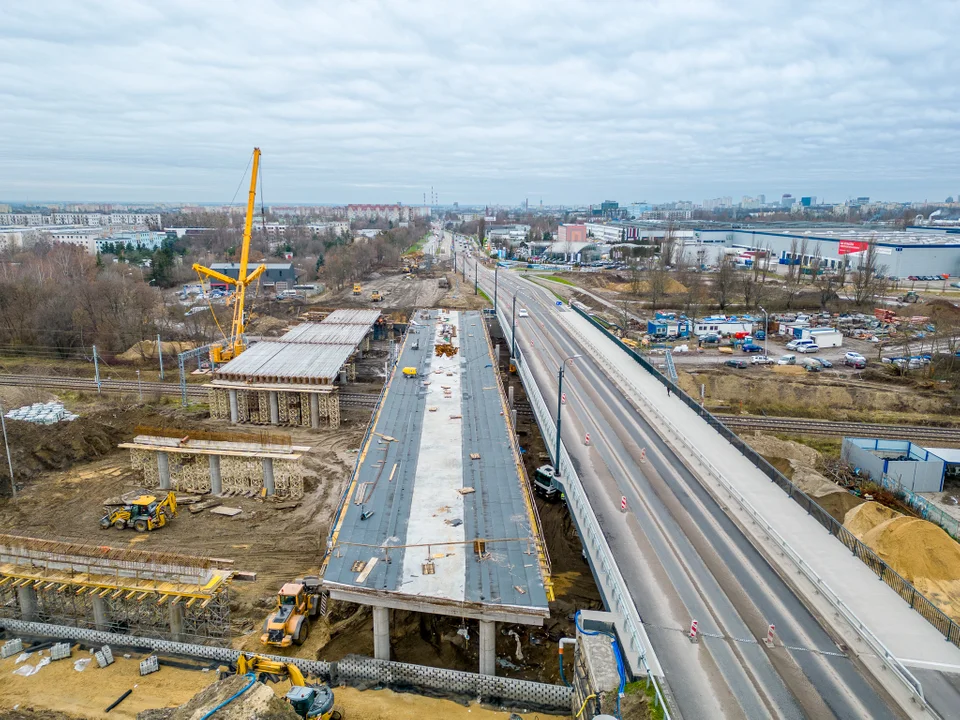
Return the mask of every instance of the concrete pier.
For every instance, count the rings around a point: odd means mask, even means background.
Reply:
[[[238,396],[238,391],[235,389],[229,389],[228,391],[230,410],[230,422],[234,424],[239,423]]]
[[[374,658],[380,660],[390,660],[390,643],[389,610],[387,607],[379,606],[373,606],[374,632]]]
[[[262,458],[263,468],[263,485],[267,496],[271,496],[275,494],[275,486],[273,462],[273,458]]]
[[[17,589],[18,600],[21,612],[21,619],[28,621],[36,621],[38,618],[38,610],[37,595],[33,586],[22,586]]]
[[[211,493],[214,495],[222,495],[222,483],[220,461],[220,455],[211,455],[209,458],[209,462],[211,486]]]
[[[169,466],[169,458],[166,452],[161,451],[157,453],[157,457],[159,481],[159,490],[170,490],[171,486],[171,482]]]
[[[319,408],[319,395],[315,393],[310,393],[310,406],[311,428],[316,429],[320,427]]]
[[[98,596],[94,596],[92,602],[95,630],[104,632],[109,630],[109,617],[106,599]]]
[[[496,649],[495,645],[496,637],[496,623],[492,621],[481,620],[479,624],[480,647],[479,652],[479,673],[486,675],[495,675],[496,661]]]
[[[270,423],[275,425],[279,424],[279,393],[276,391],[269,391],[269,403]]]
[[[183,607],[179,604],[171,604],[169,607],[169,620],[171,639],[175,642],[181,642],[183,633]]]

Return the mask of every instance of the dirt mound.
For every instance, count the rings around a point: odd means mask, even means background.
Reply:
[[[920,580],[960,582],[960,545],[938,526],[925,520],[900,515],[882,523],[865,534],[863,540],[902,575],[912,582]]]
[[[252,332],[262,334],[279,335],[290,323],[286,320],[270,316],[262,316],[255,319],[248,325],[248,329]]]
[[[865,542],[865,535],[883,523],[898,517],[902,517],[902,514],[877,502],[871,501],[862,504],[853,509],[845,516],[843,525],[859,539]]]
[[[117,355],[120,359],[133,362],[157,358],[157,342],[152,340],[144,340],[135,344],[124,352]],[[160,345],[163,356],[170,358],[174,358],[179,353],[191,349],[195,347],[195,343],[189,342],[161,342]]]
[[[277,696],[273,690],[260,682],[255,682],[252,687],[216,713],[217,720],[298,720],[298,716],[287,702]],[[188,702],[177,708],[167,708],[156,710],[149,710],[138,713],[137,720],[196,720],[247,686],[249,679],[245,676],[231,676],[204,689]]]
[[[747,439],[749,444],[758,452],[763,455],[777,457],[798,462],[811,467],[815,466],[820,459],[820,453],[815,449],[801,443],[777,438],[772,436],[757,433]]]

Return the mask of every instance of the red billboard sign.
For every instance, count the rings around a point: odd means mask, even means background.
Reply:
[[[863,241],[855,241],[841,240],[839,243],[839,254],[842,255],[859,253],[865,251],[868,247],[868,243]]]

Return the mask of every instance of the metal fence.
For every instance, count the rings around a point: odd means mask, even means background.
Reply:
[[[880,485],[894,494],[897,498],[916,512],[924,519],[936,524],[960,543],[960,520],[932,503],[922,496],[915,493],[888,475],[884,475]]]
[[[335,685],[347,685],[361,688],[382,687],[444,697],[469,698],[525,713],[538,712],[567,715],[570,711],[572,691],[569,687],[396,662],[359,657],[349,657],[337,662],[330,662],[292,657],[263,655],[272,660],[296,665],[302,672]],[[250,655],[233,649],[198,645],[49,624],[3,619],[0,624],[7,632],[16,635],[52,638],[120,647],[128,647],[234,664],[241,654]]]
[[[574,306],[575,311],[590,322],[594,326],[674,393],[736,448],[745,457],[782,489],[810,515],[849,549],[917,611],[943,634],[948,641],[960,646],[960,626],[893,569],[873,551],[772,465],[697,401],[663,375],[654,365],[623,343],[586,312]]]
[[[560,459],[553,458],[554,464],[562,478],[562,484],[567,505],[578,529],[584,548],[588,554],[599,588],[607,609],[619,615],[621,621],[616,624],[622,647],[632,665],[641,667],[651,684],[650,675],[662,675],[662,671],[648,642],[640,617],[595,513],[565,446],[561,442]],[[529,402],[552,457],[555,449],[549,439],[556,434],[556,424],[518,345],[516,364]],[[670,720],[671,715],[659,683],[653,682],[655,702],[662,710],[665,720]],[[511,346],[510,325],[504,312],[501,308],[497,314],[501,329]]]

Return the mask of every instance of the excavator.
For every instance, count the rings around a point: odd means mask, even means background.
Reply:
[[[286,676],[292,686],[284,697],[299,717],[309,720],[342,720],[341,712],[334,710],[334,692],[327,684],[308,685],[299,667],[292,663],[285,663],[262,656],[240,654],[236,663],[236,673],[240,675],[249,674],[261,682]],[[221,665],[219,674],[221,679],[229,673],[229,668]]]
[[[104,505],[107,512],[100,520],[100,525],[103,530],[112,527],[118,529],[133,528],[138,532],[148,532],[165,526],[169,519],[177,515],[177,505],[175,493],[171,491],[162,501],[151,495],[139,495],[106,501]]]
[[[250,183],[238,275],[236,279],[217,271],[198,264],[193,264],[193,270],[198,273],[202,284],[204,277],[216,280],[235,287],[233,298],[233,315],[230,337],[224,337],[224,342],[211,345],[210,358],[216,364],[228,362],[243,352],[246,348],[244,334],[246,328],[245,307],[245,289],[265,272],[266,266],[261,264],[248,274],[249,256],[253,217],[255,207],[256,185],[259,174],[260,148],[254,148]]]
[[[282,586],[278,594],[275,610],[263,622],[263,632],[260,639],[262,644],[280,647],[288,647],[292,644],[302,645],[308,636],[311,622],[320,612],[320,579],[316,576],[305,576]]]

